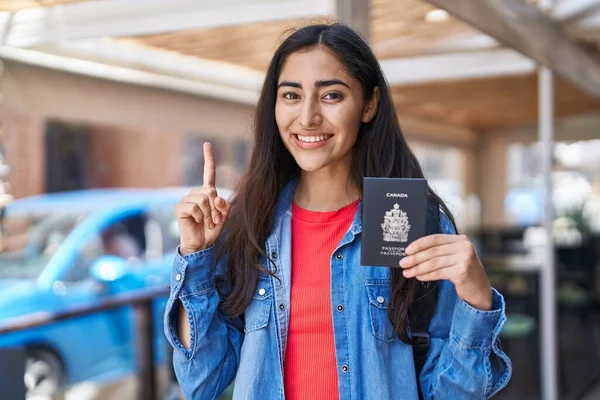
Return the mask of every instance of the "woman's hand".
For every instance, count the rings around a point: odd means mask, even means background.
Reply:
[[[230,210],[230,202],[218,196],[215,184],[215,166],[213,150],[211,144],[207,142],[204,146],[204,178],[202,188],[192,190],[177,203],[175,210],[180,232],[180,252],[182,256],[208,248],[216,242],[222,231]]]
[[[415,278],[422,281],[450,280],[455,286],[458,296],[475,308],[482,310],[490,310],[492,306],[492,294],[490,282],[471,242],[465,235],[436,234],[420,238],[409,245],[406,251],[407,256],[400,261],[400,266],[404,269],[403,273],[406,278]]]

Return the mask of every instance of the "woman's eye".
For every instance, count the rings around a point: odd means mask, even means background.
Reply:
[[[283,94],[283,98],[289,100],[295,100],[299,98],[299,96],[297,93],[291,92],[286,92]]]
[[[331,92],[324,95],[323,98],[327,100],[338,100],[342,98],[342,96],[340,93],[336,92]]]

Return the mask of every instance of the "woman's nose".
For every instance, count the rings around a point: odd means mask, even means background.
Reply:
[[[306,129],[320,125],[322,121],[321,113],[320,112],[320,108],[316,102],[309,100],[305,100],[301,107],[300,114],[298,117],[298,121],[301,127]]]

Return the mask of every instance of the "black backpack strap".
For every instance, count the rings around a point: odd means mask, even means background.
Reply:
[[[429,326],[436,309],[438,294],[436,282],[427,282],[419,285],[416,298],[409,311],[409,319],[417,384],[419,395],[419,399],[423,399],[423,396],[420,384],[420,376],[425,363],[430,345],[430,341]],[[440,211],[437,205],[433,202],[429,202],[426,220],[426,235],[436,234],[440,232]]]
[[[409,311],[409,317],[413,352],[418,391],[419,391],[419,399],[423,399],[423,397],[419,381],[420,375],[426,361],[428,352],[430,345],[430,341],[429,326],[435,312],[437,301],[437,284],[433,282],[430,286],[420,285],[419,295]]]

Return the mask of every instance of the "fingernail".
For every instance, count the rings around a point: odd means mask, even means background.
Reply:
[[[405,253],[407,254],[412,253],[412,248],[413,247],[409,246],[405,249]]]
[[[213,221],[217,224],[220,224],[222,221],[221,215],[217,215],[216,217],[215,215],[215,221]]]
[[[410,271],[408,270],[404,270],[403,272],[403,276],[407,278],[411,277],[410,276]]]
[[[408,259],[406,257],[401,260],[400,261],[400,266],[402,267],[406,267],[408,264]]]

